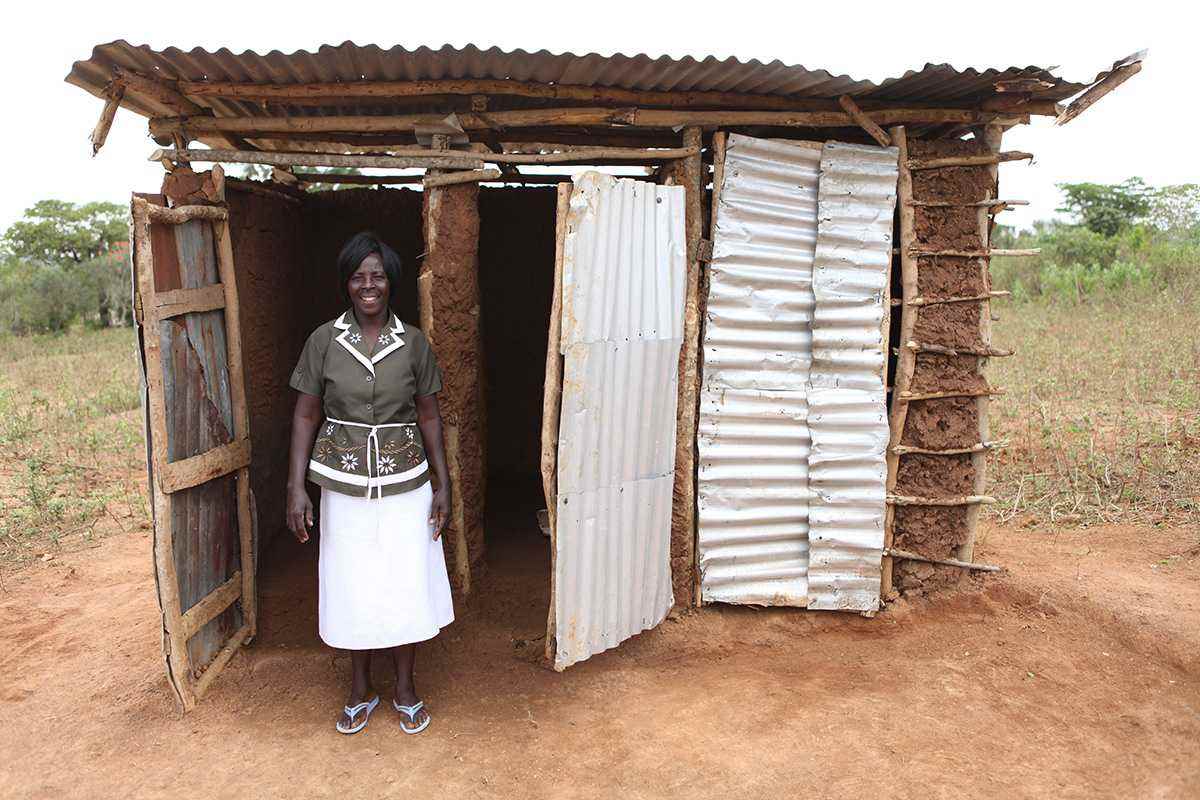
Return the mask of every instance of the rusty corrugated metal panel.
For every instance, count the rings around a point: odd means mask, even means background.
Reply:
[[[673,602],[669,552],[674,461],[678,358],[681,343],[685,266],[684,189],[587,172],[575,179],[563,250],[563,302],[561,347],[564,357],[558,464],[558,495],[554,567],[555,669],[564,669],[663,621]]]
[[[808,607],[816,609],[872,611],[878,607],[885,503],[885,453],[889,438],[883,379],[885,360],[882,324],[892,245],[897,173],[897,149],[827,142],[822,151],[818,209],[819,223],[813,271],[813,359],[809,377],[809,428],[813,443],[809,461],[810,506]]]
[[[802,606],[807,602],[808,536],[808,465],[809,449],[807,385],[812,349],[812,261],[816,239],[819,144],[767,140],[733,134],[728,137],[716,225],[703,349],[704,369],[698,439],[698,543],[703,601]]]
[[[1038,78],[1053,85],[1035,94],[1040,99],[1063,100],[1091,85],[1066,81],[1037,66],[961,71],[948,64],[933,64],[878,83],[774,61],[703,58],[616,54],[612,55],[514,51],[472,46],[405,49],[353,44],[323,45],[315,52],[270,53],[167,49],[159,51],[120,40],[96,46],[89,59],[76,62],[66,80],[100,97],[115,67],[169,80],[283,83],[434,80],[441,79],[497,79],[661,91],[724,91],[809,98],[836,98],[842,94],[880,100],[907,100],[934,103],[971,100],[993,95],[995,81],[1020,77]],[[203,101],[219,116],[265,115],[284,107],[290,114],[383,114],[396,109],[376,101],[325,109],[275,105],[271,112],[251,102],[214,98]],[[170,115],[171,110],[135,92],[127,92],[125,106],[145,115]],[[513,98],[511,108],[522,104]]]

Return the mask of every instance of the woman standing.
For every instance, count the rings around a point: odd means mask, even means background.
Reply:
[[[314,511],[305,488],[306,478],[321,486],[321,528],[319,558],[319,632],[326,644],[351,651],[352,675],[348,699],[335,728],[346,735],[362,730],[379,701],[369,674],[372,650],[388,651],[396,673],[393,704],[401,714],[401,728],[407,733],[420,733],[431,719],[416,693],[413,680],[416,643],[430,639],[454,619],[447,570],[439,537],[448,516],[450,493],[437,395],[443,382],[430,345],[420,330],[404,326],[390,309],[400,288],[400,257],[373,234],[360,233],[344,244],[337,261],[341,283],[351,305],[347,311],[316,329],[309,337],[289,383],[298,393],[293,419],[287,503],[288,525],[300,542],[308,541]],[[430,487],[431,468],[437,479],[437,492]]]

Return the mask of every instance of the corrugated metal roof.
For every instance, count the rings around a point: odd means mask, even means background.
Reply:
[[[806,390],[812,353],[812,268],[817,229],[817,196],[820,144],[784,142],[731,134],[728,138],[716,220],[703,351],[704,365],[698,438],[698,543],[703,601],[802,606],[807,602],[808,538],[808,462],[810,447]]]
[[[885,361],[882,326],[891,252],[898,166],[896,149],[829,142],[822,149],[818,207],[818,232],[813,265],[813,359],[809,377],[809,428],[813,443],[809,463],[810,505],[808,607],[816,609],[873,611],[878,608],[885,504],[886,452],[889,436],[883,379]]]
[[[660,91],[721,91],[805,98],[835,98],[845,93],[860,99],[888,101],[967,102],[993,95],[996,82],[1025,78],[1043,81],[1050,85],[1033,93],[1035,98],[1060,101],[1091,85],[1063,80],[1045,68],[1035,66],[980,70],[956,68],[947,64],[932,64],[877,83],[776,61],[703,58],[616,54],[612,55],[514,51],[473,46],[405,49],[346,43],[290,53],[191,49],[168,48],[161,51],[119,40],[96,46],[89,59],[75,62],[66,80],[100,97],[116,68],[167,80],[212,81],[251,83],[315,83],[457,79],[491,79]],[[271,113],[314,114],[387,113],[395,109],[384,102],[321,109],[275,105]],[[260,103],[208,97],[201,102],[221,117],[268,114]],[[145,115],[171,115],[172,110],[137,92],[129,91],[123,105]],[[522,104],[519,98],[509,98],[513,108]]]
[[[673,604],[670,564],[671,510],[674,469],[678,361],[683,332],[682,314],[685,268],[684,189],[587,172],[576,178],[568,215],[563,254],[562,351],[565,355],[559,437],[557,518],[554,561],[555,669],[562,669],[661,623]]]

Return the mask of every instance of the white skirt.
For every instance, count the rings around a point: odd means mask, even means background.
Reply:
[[[322,489],[319,565],[319,632],[322,640],[332,647],[355,650],[379,649],[428,640],[454,619],[450,587],[441,540],[434,541],[428,520],[433,488],[427,483],[416,490],[371,500]]]

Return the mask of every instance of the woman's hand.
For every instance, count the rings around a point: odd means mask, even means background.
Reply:
[[[429,524],[434,527],[433,540],[438,541],[449,517],[450,497],[450,488],[448,484],[442,486],[434,493],[431,504],[429,518]]]
[[[308,529],[312,527],[313,521],[313,506],[305,488],[302,487],[288,489],[287,514],[287,520],[288,526],[299,542],[304,543],[309,540]]]

